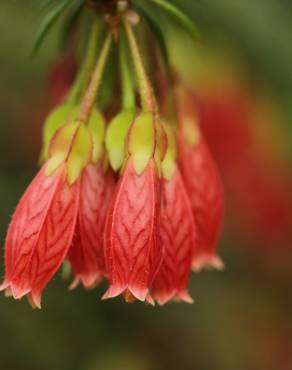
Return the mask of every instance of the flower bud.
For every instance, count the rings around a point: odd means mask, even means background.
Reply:
[[[70,104],[65,103],[58,106],[52,110],[44,122],[42,139],[43,143],[43,147],[40,156],[40,162],[43,163],[48,158],[49,152],[48,154],[50,143],[56,131],[66,124],[72,122],[76,113],[76,108]]]
[[[120,169],[125,159],[126,151],[126,141],[128,130],[134,119],[135,115],[134,111],[130,110],[125,110],[116,115],[109,124],[107,130],[105,143],[109,158],[110,163],[112,168],[116,171]]]
[[[140,174],[143,172],[150,160],[154,155],[155,148],[156,144],[155,121],[153,114],[149,112],[143,112],[136,118],[129,131],[128,140],[128,153],[131,157],[136,174]]]

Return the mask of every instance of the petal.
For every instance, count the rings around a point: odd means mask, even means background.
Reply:
[[[103,163],[100,162],[95,165],[91,164],[86,167],[82,175],[81,184],[81,193],[79,206],[78,219],[74,240],[68,254],[68,258],[75,275],[75,281],[71,287],[72,288],[80,282],[87,288],[93,287],[105,274],[105,268],[103,244],[103,230],[105,222],[106,213],[114,190],[115,182],[112,172],[108,171],[105,175],[103,167]]]
[[[187,193],[179,170],[176,168],[172,178],[169,180],[163,180],[162,185],[162,202],[160,216],[160,232],[162,241],[164,248],[164,255],[162,264],[153,284],[152,291],[153,298],[161,305],[171,300],[177,296],[186,301],[190,301],[190,298],[186,299],[187,295],[186,291],[192,262],[193,253],[196,243],[196,232],[195,223],[189,198]]]
[[[158,242],[157,234],[158,230],[158,182],[155,163],[152,158],[142,174],[138,175],[135,171],[131,158],[129,159],[125,172],[119,183],[108,214],[105,230],[105,256],[107,269],[109,276],[110,287],[103,298],[109,298],[118,295],[127,289],[139,300],[144,301],[148,294],[148,289],[161,262],[162,257],[161,248]]]

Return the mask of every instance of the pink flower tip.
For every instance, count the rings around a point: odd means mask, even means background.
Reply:
[[[29,302],[32,307],[35,308],[41,309],[41,294],[40,292],[32,291],[32,289],[28,287],[22,287],[12,282],[12,283],[4,281],[0,286],[0,291],[5,291],[5,296],[8,297],[12,297],[17,300],[21,299],[25,296],[27,296]]]
[[[24,296],[31,292],[31,288],[20,286],[12,282],[8,282],[4,281],[2,285],[0,287],[0,291],[5,291],[5,296],[8,297],[12,297],[15,299],[20,299]]]
[[[73,290],[77,288],[77,286],[81,284],[85,289],[89,290],[93,289],[101,282],[102,278],[101,274],[99,273],[93,273],[89,275],[77,275],[72,282],[69,287],[69,290]]]
[[[187,291],[182,291],[184,292],[180,292],[176,295],[175,300],[179,302],[183,302],[191,304],[195,303],[193,299]]]
[[[36,292],[31,292],[27,297],[29,303],[33,309],[38,308],[36,309],[41,309],[41,294]]]
[[[225,265],[222,259],[216,254],[211,255],[209,254],[203,254],[198,256],[197,256],[193,259],[192,266],[192,270],[195,272],[199,272],[203,270],[204,268],[207,269],[214,269],[219,271],[223,271],[225,269]]]
[[[183,292],[160,293],[155,295],[154,297],[157,302],[160,306],[162,306],[169,302],[173,301],[178,302],[183,302],[191,304],[195,302],[194,301],[187,291],[181,291]]]
[[[148,289],[142,289],[137,287],[131,286],[124,287],[126,286],[124,286],[110,285],[108,289],[102,297],[102,300],[111,299],[109,298],[114,298],[122,294],[124,298],[127,303],[131,303],[137,300],[144,302],[146,301],[148,303],[153,306],[155,304],[153,299],[149,293]]]

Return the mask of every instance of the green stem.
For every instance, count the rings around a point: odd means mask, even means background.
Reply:
[[[123,110],[133,109],[135,106],[135,95],[133,86],[133,82],[131,76],[131,72],[129,66],[129,62],[127,56],[127,45],[125,44],[125,40],[123,32],[122,34],[121,32],[120,37],[119,54],[122,85],[122,106]]]
[[[97,20],[95,20],[92,26],[89,37],[87,47],[86,54],[82,62],[81,67],[72,87],[70,90],[66,100],[68,103],[75,104],[77,103],[88,82],[92,70],[96,59],[97,48],[98,34],[99,25]]]
[[[77,120],[84,123],[88,122],[93,106],[94,106],[98,90],[101,81],[105,66],[112,42],[112,37],[110,33],[106,38],[101,51],[97,62],[92,74],[92,76],[87,89],[82,100],[79,112],[77,116]]]
[[[156,109],[156,104],[154,98],[153,92],[145,70],[140,52],[137,43],[132,27],[125,19],[124,24],[126,33],[128,40],[129,45],[131,52],[133,61],[135,68],[139,86],[141,101],[142,109],[146,111],[154,112]]]

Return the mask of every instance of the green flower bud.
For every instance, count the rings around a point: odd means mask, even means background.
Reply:
[[[90,119],[87,126],[88,129],[91,134],[93,143],[92,160],[95,164],[97,162],[101,155],[103,147],[103,143],[105,134],[105,121],[100,111],[95,108],[94,108],[91,113]]]
[[[136,173],[140,174],[143,172],[149,161],[154,155],[155,145],[155,123],[153,114],[149,112],[143,112],[137,117],[131,127],[129,132],[128,147],[128,154],[132,157],[134,166]]]
[[[74,119],[74,117],[77,111],[76,107],[70,104],[66,103],[60,105],[53,109],[46,119],[43,128],[43,145],[39,161],[44,162],[48,158],[48,154],[50,142],[57,130]]]
[[[124,110],[114,117],[110,123],[107,129],[105,142],[110,164],[115,171],[119,170],[121,167],[125,158],[125,144],[128,131],[135,118],[135,114],[134,110]]]

